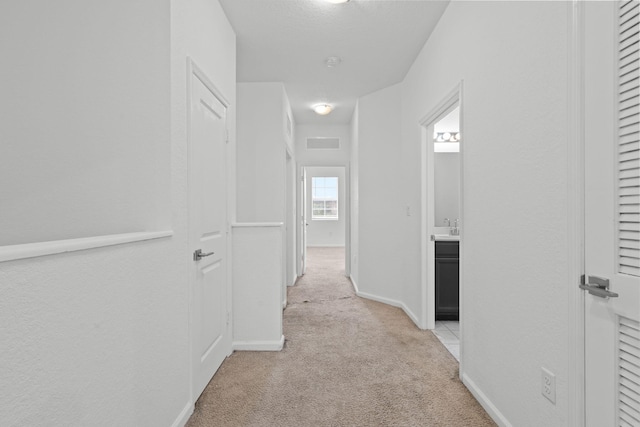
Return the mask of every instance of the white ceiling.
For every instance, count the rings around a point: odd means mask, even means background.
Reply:
[[[332,4],[322,0],[219,0],[237,34],[237,82],[283,82],[290,100],[295,120],[299,124],[349,124],[357,98],[401,81],[410,67],[447,6],[448,1],[422,0],[355,0],[342,4]],[[322,101],[335,105],[334,111],[326,116],[319,116],[310,110],[311,106]],[[343,63],[330,69],[323,63],[328,56],[340,56]]]

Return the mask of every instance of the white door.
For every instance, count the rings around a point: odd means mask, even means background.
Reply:
[[[198,76],[195,72],[191,77],[189,169],[190,248],[192,252],[192,279],[191,283],[192,301],[192,323],[191,327],[193,383],[194,401],[199,396],[231,350],[231,340],[228,328],[227,287],[227,206],[225,160],[226,140],[226,108]]]
[[[638,124],[638,1],[624,2],[585,2],[585,100],[585,273],[590,292],[585,291],[585,406],[586,426],[640,426],[640,172]],[[603,289],[608,282],[608,289]]]
[[[302,213],[301,218],[301,264],[301,274],[304,275],[306,271],[307,253],[307,236],[308,218],[307,209],[308,211],[307,176],[306,170],[304,167],[302,170],[301,201],[301,209]]]

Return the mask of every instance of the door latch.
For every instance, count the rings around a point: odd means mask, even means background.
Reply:
[[[603,298],[614,298],[619,296],[619,294],[608,290],[610,285],[609,279],[596,276],[581,275],[581,283],[579,286],[581,289],[586,290],[592,295],[597,296]]]

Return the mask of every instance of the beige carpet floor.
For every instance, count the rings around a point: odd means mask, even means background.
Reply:
[[[344,250],[340,248],[309,248],[307,272],[288,293],[288,305],[284,313],[285,348],[280,352],[235,352],[223,364],[203,393],[187,426],[254,426],[258,427],[281,426],[491,426],[495,425],[458,378],[458,363],[431,332],[419,330],[401,309],[356,297],[349,281],[344,275]]]

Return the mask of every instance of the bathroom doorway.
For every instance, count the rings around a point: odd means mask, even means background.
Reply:
[[[460,322],[462,318],[462,295],[464,284],[462,273],[464,224],[463,217],[463,141],[461,105],[461,86],[459,86],[420,122],[423,128],[422,149],[422,275],[424,328],[433,330],[435,334],[456,359],[461,360],[462,329]]]

